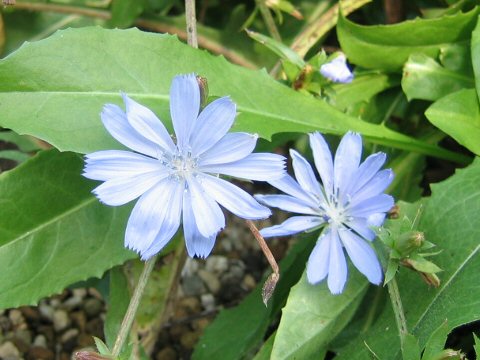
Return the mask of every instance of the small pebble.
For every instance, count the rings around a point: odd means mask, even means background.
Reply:
[[[55,355],[51,350],[44,347],[38,346],[34,346],[29,349],[27,357],[28,360],[53,360],[55,359]]]
[[[33,341],[33,346],[41,347],[45,348],[49,347],[47,345],[47,341],[46,337],[42,334],[40,334],[36,336]]]
[[[70,325],[71,321],[66,311],[62,309],[59,309],[54,311],[53,316],[53,321],[54,331],[59,332],[65,329]]]
[[[215,310],[215,305],[216,307],[214,295],[210,294],[204,294],[202,295],[201,296],[201,301],[203,308],[207,311],[211,311]]]
[[[72,319],[73,323],[77,329],[78,328],[81,332],[83,332],[85,331],[87,321],[85,313],[82,311],[75,311],[70,313],[70,318]]]
[[[11,309],[9,313],[9,318],[13,326],[13,327],[17,327],[24,323],[25,323],[25,319],[21,311],[17,309]]]
[[[41,316],[45,319],[51,321],[53,321],[53,317],[54,311],[53,307],[45,303],[41,303],[39,306],[39,311]]]
[[[83,298],[75,296],[69,298],[63,303],[63,307],[68,310],[71,311],[71,310],[76,309],[80,307],[83,301]]]
[[[187,331],[181,335],[180,342],[182,346],[188,349],[193,349],[200,336],[201,335],[197,332]]]
[[[228,268],[228,260],[226,257],[217,255],[214,255],[210,256],[206,259],[205,268],[208,272],[212,272],[218,274],[224,273]]]
[[[252,290],[257,286],[255,278],[250,274],[246,274],[243,279],[242,282],[242,286],[245,290],[250,291],[248,290]]]
[[[178,357],[176,351],[171,347],[165,347],[158,352],[155,357],[155,360],[174,360],[178,359]]]
[[[216,275],[212,273],[202,269],[198,272],[199,277],[203,280],[203,281],[206,286],[213,294],[217,294],[220,289],[221,285],[219,280]]]
[[[83,288],[75,288],[77,289],[73,289],[72,292],[73,297],[82,298],[86,297],[87,293],[87,289]]]
[[[103,304],[99,299],[95,298],[90,298],[85,301],[84,307],[85,313],[86,313],[88,317],[92,318],[98,315],[103,309],[104,308]]]
[[[183,291],[186,296],[195,296],[206,293],[206,289],[201,279],[198,275],[194,274],[189,276],[185,276],[182,280],[182,287]]]
[[[20,353],[19,351],[12,342],[8,341],[0,345],[0,359],[5,360],[19,360],[20,358]]]
[[[54,309],[59,307],[61,303],[61,301],[57,298],[51,298],[50,301],[50,306],[54,308]]]
[[[68,330],[61,336],[60,340],[62,343],[66,343],[70,341],[79,335],[79,330],[74,328]]]
[[[197,313],[201,311],[201,305],[199,299],[196,297],[186,297],[182,299],[181,299],[179,303],[181,307],[182,307],[187,310],[189,314],[193,314]]]
[[[95,349],[95,344],[94,340],[92,336],[84,333],[82,333],[78,336],[78,340],[77,345],[85,350],[85,348],[90,347],[92,347],[92,349]]]
[[[212,321],[207,318],[201,318],[194,320],[192,323],[192,327],[196,330],[200,331],[204,332],[203,331],[211,322]]]

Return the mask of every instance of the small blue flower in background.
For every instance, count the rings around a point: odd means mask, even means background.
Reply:
[[[326,226],[309,258],[307,266],[307,278],[310,283],[315,284],[320,282],[328,276],[328,287],[333,294],[338,294],[343,291],[347,278],[347,265],[344,253],[344,247],[354,265],[371,283],[380,284],[383,278],[382,269],[374,251],[368,242],[374,240],[376,234],[369,226],[380,226],[385,218],[385,213],[393,207],[394,201],[391,196],[383,193],[393,179],[392,169],[380,170],[386,159],[385,153],[375,153],[360,164],[362,149],[362,140],[360,135],[349,132],[341,140],[333,161],[329,147],[322,136],[318,133],[310,134],[310,145],[313,152],[315,164],[323,185],[318,182],[310,165],[298,152],[290,150],[296,181],[289,175],[269,183],[289,195],[255,195],[256,199],[266,205],[287,211],[304,215],[291,217],[281,224],[262,229],[261,233],[264,237],[285,236],[320,227]]]
[[[349,83],[353,80],[354,76],[348,67],[346,61],[346,57],[342,54],[329,62],[324,64],[320,68],[320,73],[326,78],[334,82],[345,83]]]
[[[113,138],[134,151],[111,150],[95,152],[87,155],[84,176],[90,179],[105,181],[92,192],[104,203],[113,206],[123,205],[139,197],[128,221],[125,237],[125,246],[140,253],[143,260],[148,259],[160,251],[174,236],[182,221],[187,250],[190,256],[207,257],[213,248],[217,234],[225,225],[225,218],[219,204],[238,216],[247,219],[267,218],[271,213],[269,209],[261,205],[250,195],[236,186],[218,177],[221,174],[244,179],[264,181],[273,180],[284,176],[284,157],[266,153],[252,153],[258,136],[245,133],[227,133],[233,124],[236,114],[236,105],[227,97],[220,98],[207,105],[200,113],[201,98],[199,86],[195,74],[177,76],[173,79],[170,91],[170,111],[176,138],[175,144],[163,124],[152,111],[123,94],[126,112],[116,105],[106,104],[101,115],[103,124]]]

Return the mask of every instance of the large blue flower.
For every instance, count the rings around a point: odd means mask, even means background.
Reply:
[[[219,174],[245,179],[265,181],[280,178],[285,174],[283,157],[274,154],[252,153],[258,136],[245,133],[227,133],[233,124],[236,113],[236,105],[227,97],[220,98],[207,105],[200,113],[201,95],[196,76],[192,74],[174,77],[170,92],[170,112],[175,133],[176,144],[172,139],[162,123],[151,110],[123,95],[126,111],[113,104],[105,105],[101,117],[104,125],[111,135],[121,143],[134,151],[111,150],[95,152],[87,155],[83,176],[105,182],[92,191],[104,204],[118,206],[139,198],[128,221],[125,237],[125,246],[140,253],[143,260],[147,259],[159,252],[172,238],[182,222],[187,249],[189,256],[207,257],[213,248],[217,234],[225,225],[225,218],[219,204],[238,216],[248,219],[267,218],[271,211],[260,204],[250,195],[236,186],[220,178]]]
[[[347,133],[340,142],[333,163],[331,152],[323,137],[318,133],[310,134],[310,145],[313,152],[315,164],[323,185],[319,184],[309,163],[297,151],[291,150],[292,162],[297,181],[288,175],[278,180],[268,182],[289,195],[256,195],[257,200],[269,206],[304,215],[291,217],[281,224],[262,229],[261,234],[265,237],[289,235],[323,226],[325,228],[309,258],[307,266],[307,278],[310,283],[317,284],[328,276],[328,287],[333,294],[342,293],[347,277],[347,265],[343,249],[345,249],[356,268],[367,277],[371,283],[380,284],[383,276],[381,266],[369,242],[374,240],[375,232],[369,227],[383,224],[386,212],[392,208],[394,201],[392,197],[383,193],[393,179],[392,169],[380,170],[386,159],[384,152],[371,155],[361,164],[362,142],[360,135],[353,133]]]

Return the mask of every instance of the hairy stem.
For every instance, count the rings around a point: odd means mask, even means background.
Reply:
[[[265,3],[265,0],[256,0],[256,3],[259,10],[270,34],[274,39],[280,42],[282,41],[280,34],[275,24],[275,22],[269,9]]]
[[[123,319],[112,351],[112,355],[115,360],[118,357],[127,339],[132,325],[142,297],[144,291],[150,275],[154,267],[156,259],[156,256],[152,257],[152,258],[145,262],[143,271],[142,272],[129,304],[127,311]]]
[[[400,337],[401,343],[401,348],[403,353],[403,346],[405,337],[408,333],[408,330],[401,299],[397,283],[394,277],[387,285],[395,317],[396,322]]]

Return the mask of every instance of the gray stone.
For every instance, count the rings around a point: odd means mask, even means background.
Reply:
[[[19,360],[20,358],[20,353],[19,351],[12,342],[8,341],[0,345],[0,359],[7,360]]]
[[[85,313],[86,313],[88,317],[94,317],[101,313],[103,309],[103,304],[99,299],[95,298],[90,298],[85,301],[84,307]]]
[[[44,303],[41,303],[39,306],[39,311],[42,317],[47,320],[52,321],[53,321],[53,317],[54,311],[53,307],[48,304]]]
[[[39,347],[47,348],[48,347],[47,343],[47,339],[46,338],[43,334],[40,334],[36,336],[33,341],[33,345]]]
[[[66,311],[62,309],[59,309],[54,311],[53,318],[53,323],[54,329],[57,333],[69,327],[71,321]]]
[[[217,294],[220,289],[221,285],[219,280],[216,275],[212,273],[202,269],[197,273],[207,287],[213,294]]]
[[[79,330],[74,328],[67,330],[61,337],[60,339],[61,343],[65,343],[64,344],[72,340],[78,336],[79,334]]]
[[[204,285],[202,280],[199,276],[194,274],[194,275],[189,276],[185,276],[182,280],[182,287],[183,291],[186,296],[194,296],[202,294],[204,294],[206,291],[205,285]]]
[[[25,319],[24,319],[23,315],[20,310],[16,309],[12,309],[11,311],[10,309],[9,316],[10,322],[12,323],[13,327],[17,327],[22,324],[25,323]]]
[[[210,256],[206,259],[205,268],[207,271],[218,274],[224,273],[228,268],[228,260],[226,257],[217,255],[213,255],[211,256]]]
[[[77,297],[83,299],[87,294],[87,289],[83,288],[77,288],[72,290],[73,297]]]
[[[214,296],[211,294],[204,294],[202,295],[201,296],[201,301],[202,305],[206,311],[211,311],[215,310],[216,307],[215,300]]]

